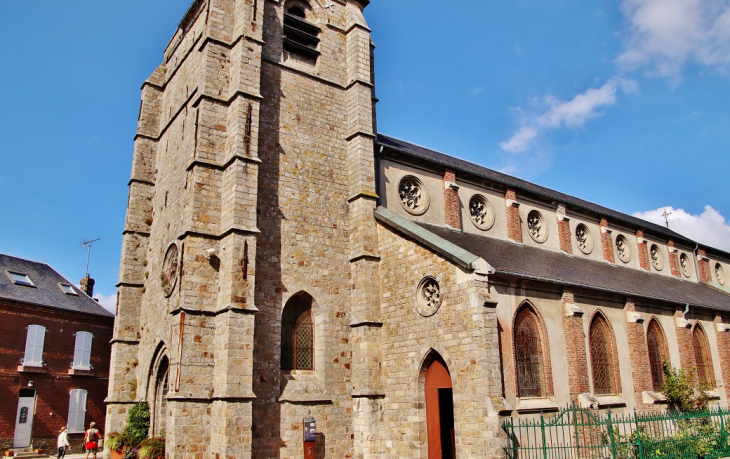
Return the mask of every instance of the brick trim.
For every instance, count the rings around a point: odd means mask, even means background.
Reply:
[[[612,237],[611,236],[611,232],[608,226],[607,218],[602,218],[599,223],[600,236],[602,249],[603,259],[611,263],[615,263],[615,257]]]
[[[568,254],[573,254],[572,247],[571,231],[568,217],[566,215],[566,209],[564,204],[558,204],[556,213],[558,224],[558,231],[560,247],[560,250]]]
[[[569,314],[565,312],[562,319],[565,348],[565,352],[567,363],[570,399],[577,402],[580,394],[590,392],[590,382],[588,368],[586,341],[583,318],[583,314]],[[574,304],[574,294],[568,290],[564,290],[562,298],[564,308]]]
[[[723,390],[725,391],[726,399],[730,396],[730,389],[727,384],[730,384],[730,332],[724,331],[715,331],[719,358]],[[719,315],[714,318],[714,324],[723,324],[722,318]]]
[[[554,396],[554,392],[550,354],[550,349],[546,325],[543,318],[535,306],[528,300],[524,300],[517,309],[512,319],[510,334],[512,345],[512,357],[514,365],[514,378],[513,385],[515,396],[519,398],[519,391],[517,373],[517,367],[515,330],[515,326],[517,319],[521,314],[525,313],[533,315],[538,325],[538,332],[540,340],[540,347],[542,356],[544,391],[546,397]]]
[[[593,313],[590,321],[588,337],[589,347],[588,345],[589,358],[591,366],[591,372],[593,367],[593,358],[590,354],[590,341],[591,331],[598,321],[602,321],[607,329],[607,335],[610,355],[609,357],[611,364],[611,377],[613,380],[616,395],[622,394],[622,387],[615,334],[610,322],[605,315],[600,309],[596,309]],[[593,393],[595,394],[594,382],[592,377],[592,385]]]
[[[679,310],[676,310],[674,315],[676,324],[676,329],[677,341],[679,349],[680,365],[686,371],[691,385],[696,386],[696,380],[695,363],[692,336],[692,329],[687,327],[680,323],[683,318],[683,311]]]
[[[712,277],[710,264],[704,249],[697,249],[697,257],[698,271],[699,281],[703,284],[707,284],[712,281]]]
[[[444,189],[444,206],[445,224],[452,228],[460,230],[462,229],[462,224],[460,202],[458,191],[459,188],[456,184],[456,178],[454,170],[450,169],[446,169],[443,177]]]
[[[514,189],[508,189],[505,194],[505,201],[506,209],[508,238],[516,242],[521,243],[523,242],[522,235],[521,221],[519,211],[519,203],[516,202],[516,193]]]
[[[628,314],[636,311],[635,304],[630,300],[625,303],[624,310],[627,314],[626,332],[628,343],[630,365],[632,378],[634,389],[634,396],[635,404],[643,409],[647,408],[643,403],[643,399],[642,392],[652,390],[652,379],[648,348],[643,321],[629,321]]]
[[[637,254],[639,262],[641,268],[647,271],[651,271],[648,251],[647,242],[644,238],[643,230],[637,230],[636,236],[637,250]]]
[[[675,243],[670,239],[667,245],[668,249],[668,257],[672,275],[679,278],[681,277],[678,254],[675,248]]]

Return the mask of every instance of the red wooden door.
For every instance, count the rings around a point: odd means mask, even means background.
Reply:
[[[427,371],[425,384],[428,446],[428,459],[442,459],[442,451],[441,418],[439,399],[439,389],[452,389],[452,384],[450,374],[444,365],[437,360],[432,363]]]

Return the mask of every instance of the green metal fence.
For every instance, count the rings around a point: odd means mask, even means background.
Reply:
[[[557,413],[555,419],[546,419],[541,413],[539,419],[527,420],[508,419],[503,425],[508,437],[508,444],[505,450],[508,459],[560,459],[567,458],[604,459],[705,458],[730,457],[728,422],[729,412],[720,409],[709,411],[686,413],[637,413],[617,415],[609,410],[600,415],[594,411],[583,410],[574,405]]]

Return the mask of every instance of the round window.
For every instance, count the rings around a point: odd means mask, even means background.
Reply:
[[[615,242],[617,255],[622,262],[627,263],[631,260],[631,250],[628,241],[624,235],[618,235]]]
[[[691,261],[689,257],[686,253],[682,253],[679,258],[680,270],[684,276],[689,278],[693,274],[693,269]]]
[[[495,219],[494,213],[488,201],[484,195],[476,194],[469,200],[469,210],[472,223],[478,228],[482,230],[488,230],[493,226]]]
[[[576,243],[581,252],[585,254],[590,254],[593,249],[593,240],[591,236],[590,231],[585,224],[579,224],[576,228],[575,233]]]
[[[417,310],[420,315],[427,317],[436,313],[440,306],[442,297],[441,294],[440,287],[436,279],[430,276],[427,276],[419,283],[417,291]]]
[[[173,243],[169,247],[165,255],[162,267],[161,280],[162,289],[166,297],[169,297],[172,293],[177,281],[178,274],[179,254],[177,245]]]
[[[661,271],[664,266],[664,259],[663,255],[659,246],[653,243],[650,249],[650,259],[652,264],[657,271]]]
[[[414,176],[408,175],[401,179],[398,186],[398,194],[401,204],[405,210],[414,215],[420,215],[426,212],[429,204],[429,200],[423,184],[419,179]]]
[[[542,243],[546,241],[548,236],[548,231],[541,213],[535,210],[533,210],[528,213],[527,222],[527,229],[528,233],[533,240],[539,243]]]
[[[724,269],[722,265],[720,263],[716,263],[715,268],[715,273],[717,281],[720,285],[725,285]]]

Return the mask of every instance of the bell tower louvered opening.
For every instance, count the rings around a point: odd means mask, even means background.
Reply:
[[[291,6],[284,12],[284,27],[283,25],[284,36],[283,41],[284,49],[292,53],[300,55],[307,58],[316,60],[321,53],[317,50],[320,41],[319,36],[321,32],[320,28],[306,20],[306,16],[305,9],[299,6]]]

